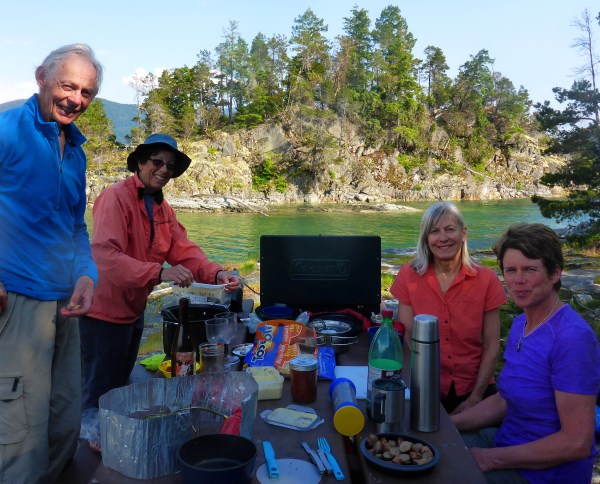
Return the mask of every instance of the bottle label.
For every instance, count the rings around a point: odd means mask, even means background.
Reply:
[[[193,375],[195,372],[195,358],[194,352],[176,352],[176,366],[175,368],[176,376],[184,376]]]

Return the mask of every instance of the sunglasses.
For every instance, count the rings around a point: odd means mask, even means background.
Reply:
[[[149,161],[151,161],[154,167],[158,169],[163,168],[161,167],[165,166],[168,172],[174,172],[176,168],[176,164],[172,162],[164,162],[163,160],[155,158],[149,158]]]

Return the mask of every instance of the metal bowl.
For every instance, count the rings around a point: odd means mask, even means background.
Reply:
[[[350,324],[340,321],[316,318],[308,323],[308,327],[314,328],[317,335],[317,344],[321,346],[331,346],[337,354],[347,351],[350,345],[357,342],[357,336],[351,336],[352,327]]]

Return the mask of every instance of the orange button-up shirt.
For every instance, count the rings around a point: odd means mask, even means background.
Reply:
[[[410,264],[406,264],[400,270],[390,290],[392,294],[402,304],[410,306],[415,314],[430,314],[438,317],[440,342],[441,389],[442,396],[447,396],[453,381],[457,395],[463,395],[472,391],[475,385],[483,351],[482,338],[484,313],[497,308],[506,302],[507,298],[499,279],[494,271],[478,265],[473,271],[467,270],[464,265],[445,294],[442,293],[434,268],[430,264],[424,275],[419,277]]]
[[[135,173],[130,177],[106,188],[95,201],[93,211],[92,255],[98,268],[99,278],[89,316],[114,323],[132,323],[144,313],[148,296],[158,282],[159,273],[165,261],[173,266],[180,264],[192,271],[196,282],[215,283],[216,273],[223,268],[218,264],[209,261],[204,252],[194,243],[188,239],[185,228],[177,221],[175,212],[164,199],[161,204],[153,203],[153,214],[154,236],[151,243],[151,228],[144,201],[138,197],[138,189],[144,186]]]

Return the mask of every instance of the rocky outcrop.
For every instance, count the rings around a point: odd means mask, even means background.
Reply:
[[[220,133],[210,139],[193,142],[186,151],[193,161],[186,173],[170,182],[165,191],[173,206],[180,209],[204,211],[223,210],[259,210],[269,205],[300,203],[314,205],[329,203],[358,205],[367,204],[383,206],[403,201],[448,200],[487,200],[530,197],[536,195],[548,197],[565,195],[562,191],[546,187],[539,182],[543,174],[557,171],[566,161],[560,158],[542,156],[536,140],[522,135],[516,136],[507,154],[496,151],[482,171],[472,169],[464,160],[460,148],[452,145],[447,134],[438,127],[431,135],[428,160],[421,165],[411,166],[399,152],[389,152],[380,147],[368,147],[360,137],[355,127],[344,120],[335,118],[325,121],[292,120],[288,122],[264,124],[254,129],[231,134]],[[260,191],[253,189],[253,174],[265,161],[269,161],[277,173],[287,184],[263,187]],[[90,204],[105,186],[130,173],[119,176],[89,179],[88,193]]]

